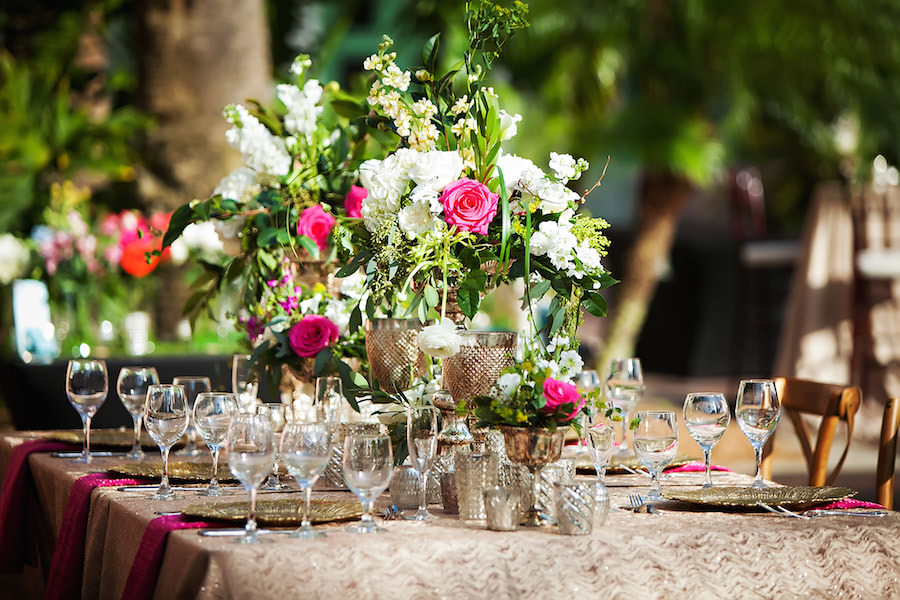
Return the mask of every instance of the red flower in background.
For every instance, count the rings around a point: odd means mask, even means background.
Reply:
[[[156,269],[162,260],[168,260],[171,253],[169,247],[158,256],[151,255],[148,263],[146,253],[160,250],[162,246],[162,239],[147,235],[142,238],[131,241],[122,246],[122,254],[120,260],[120,267],[127,273],[137,278],[143,278]]]
[[[353,185],[345,197],[344,205],[347,216],[354,218],[362,218],[361,211],[363,200],[367,197],[368,192],[364,187]]]
[[[304,210],[299,218],[297,228],[297,234],[306,236],[313,240],[321,251],[327,249],[328,241],[328,237],[335,224],[336,220],[334,216],[324,211],[321,205],[317,204]]]

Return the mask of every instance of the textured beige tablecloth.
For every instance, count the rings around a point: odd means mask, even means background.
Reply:
[[[267,536],[268,543],[246,547],[225,539],[202,538],[191,529],[170,534],[155,595],[157,599],[188,598],[459,598],[582,597],[635,598],[900,598],[900,515],[883,518],[833,517],[805,521],[755,513],[736,514],[669,510],[660,515],[613,511],[604,527],[587,537],[560,536],[552,529],[500,533],[484,530],[481,522],[464,523],[448,517],[435,523],[386,522],[387,533],[364,537],[344,532],[338,524],[328,528],[329,537],[317,540],[295,540],[279,536]],[[185,494],[174,502],[159,502],[101,487],[92,496],[84,571],[83,598],[119,598],[144,530],[155,510],[174,510],[199,499]],[[37,482],[38,500],[57,532],[69,487],[84,472],[73,462],[35,454],[29,459]],[[624,504],[629,492],[647,492],[647,479],[640,476],[609,477],[613,506]],[[702,474],[680,474],[667,477],[662,486],[697,486]],[[748,476],[716,473],[716,483],[747,484]],[[0,435],[0,460],[4,459],[12,438]],[[108,462],[103,458],[93,466],[98,469]]]

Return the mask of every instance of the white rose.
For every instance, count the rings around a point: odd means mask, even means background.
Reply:
[[[431,229],[433,218],[428,204],[415,202],[409,205],[400,210],[398,217],[398,223],[401,230],[405,233],[409,239],[413,239],[418,235],[422,234]]]
[[[458,179],[463,169],[463,160],[457,151],[430,151],[418,154],[416,162],[409,171],[410,178],[419,186],[423,186],[436,191],[442,190],[448,184]]]
[[[518,114],[511,115],[502,109],[499,111],[500,121],[500,129],[499,133],[502,141],[509,140],[517,134],[517,123],[522,120],[522,116]]]
[[[508,154],[503,154],[498,159],[497,166],[502,171],[507,190],[520,189],[521,183],[523,183],[527,186],[531,181],[543,179],[544,174],[531,160],[514,155]]]
[[[345,301],[332,299],[328,301],[323,315],[336,325],[342,335],[347,334],[350,320],[350,312]]]
[[[427,354],[436,358],[445,358],[458,354],[461,342],[461,338],[453,321],[445,317],[441,322],[436,324],[425,327],[418,335],[418,346],[420,350]]]
[[[352,299],[357,300],[361,298],[364,292],[366,283],[366,278],[364,272],[361,270],[357,270],[356,272],[344,278],[340,279],[340,293]]]

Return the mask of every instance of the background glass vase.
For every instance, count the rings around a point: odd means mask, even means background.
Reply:
[[[470,453],[462,451],[457,451],[454,460],[456,470],[455,474],[459,515],[459,520],[485,519],[484,490],[498,485],[498,464],[497,455],[492,453]]]
[[[418,349],[418,333],[423,327],[417,319],[403,319],[381,318],[382,319],[367,320],[365,326],[365,343],[372,373],[383,390],[393,393],[409,389],[413,381],[427,372],[427,363],[425,355]]]

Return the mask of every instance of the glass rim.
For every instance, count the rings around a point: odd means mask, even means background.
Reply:
[[[653,415],[654,414],[670,414],[675,415],[677,411],[671,410],[647,410],[643,411],[636,411],[635,416],[643,414]]]
[[[233,392],[214,390],[208,391],[202,391],[197,394],[197,399],[201,396],[230,396],[236,398],[237,394]]]
[[[124,365],[120,367],[120,371],[127,369],[136,370],[156,370],[156,367],[151,366],[147,365]]]
[[[373,330],[415,330],[422,329],[423,325],[417,318],[403,318],[381,317],[376,319],[366,320],[367,325]]]
[[[739,381],[739,386],[745,383],[774,383],[774,379],[756,378],[752,378],[748,379],[743,379]]]
[[[157,384],[151,384],[148,388],[148,392],[150,388],[167,389],[179,388],[184,389],[184,386],[179,384],[167,384],[159,383]]]
[[[690,392],[686,394],[686,398],[690,397],[703,396],[720,396],[725,397],[725,392]]]
[[[173,383],[176,379],[180,380],[193,381],[203,380],[210,381],[210,377],[206,376],[197,375],[195,376],[177,376],[173,377]]]

